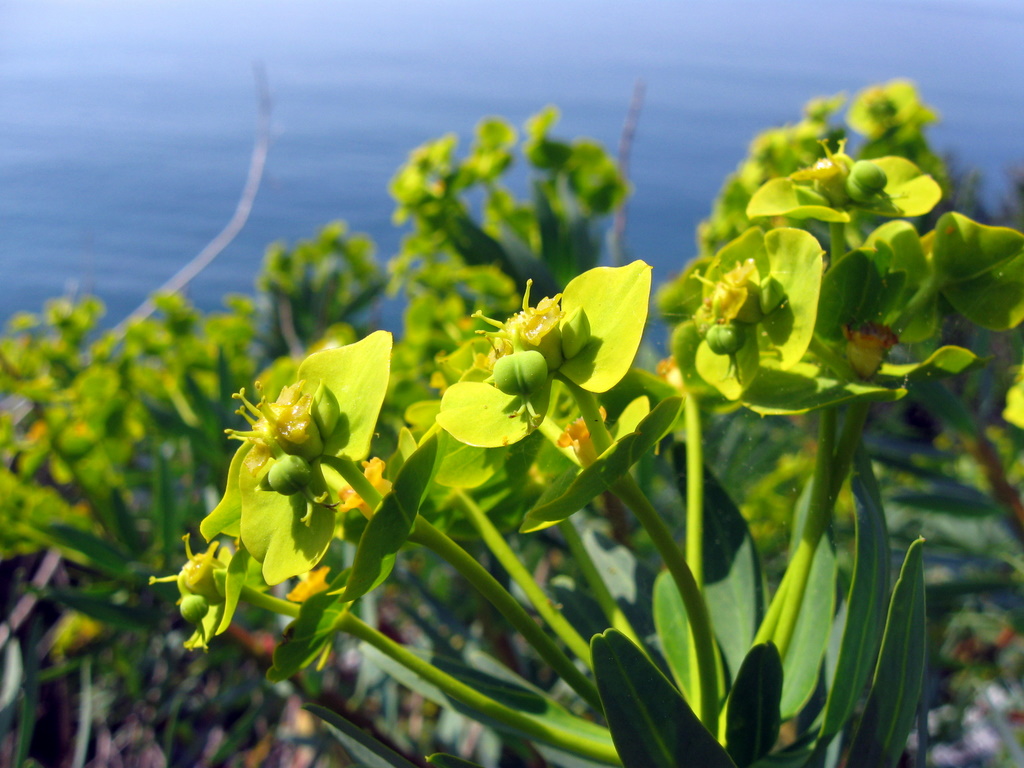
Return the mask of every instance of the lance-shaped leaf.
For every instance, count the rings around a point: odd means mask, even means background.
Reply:
[[[275,647],[273,654],[273,665],[267,672],[268,679],[274,682],[285,680],[315,661],[323,654],[329,652],[337,632],[336,623],[339,617],[348,607],[337,595],[329,592],[319,592],[306,599],[301,605],[298,617],[285,628],[283,640]]]
[[[410,762],[368,735],[359,727],[334,712],[316,704],[306,704],[304,708],[335,729],[335,734],[346,750],[363,768],[415,768],[414,764]]]
[[[798,713],[811,698],[819,680],[821,663],[828,645],[835,610],[836,596],[835,586],[837,573],[835,553],[827,537],[823,537],[817,547],[803,600],[789,649],[783,662],[784,674],[781,710],[783,719],[788,719]],[[804,498],[809,500],[809,495],[805,493]]]
[[[739,768],[750,766],[771,750],[777,739],[781,723],[780,705],[783,682],[783,668],[776,645],[770,643],[753,645],[740,667],[730,692],[726,708],[726,748],[730,756]]]
[[[604,392],[614,386],[629,371],[643,335],[650,297],[652,267],[639,260],[623,267],[591,269],[570,281],[563,292],[561,306],[565,318],[570,318],[578,311],[584,313],[589,327],[589,340],[579,352],[565,361],[559,369],[560,373],[586,390],[597,393]]]
[[[885,518],[877,485],[868,456],[862,446],[856,451],[851,482],[856,508],[856,552],[852,579],[847,598],[844,624],[838,657],[819,735],[822,750],[844,726],[852,714],[869,676],[882,635],[888,589],[889,547]]]
[[[429,764],[438,768],[483,768],[483,766],[471,761],[444,753],[439,753],[428,756],[427,760]]]
[[[567,518],[582,508],[599,494],[610,488],[629,471],[630,467],[659,442],[675,423],[683,407],[683,398],[673,397],[662,401],[640,423],[635,431],[624,436],[614,443],[591,464],[579,473],[565,492],[554,498],[542,502],[528,513],[521,527],[521,532],[531,532],[548,527]]]
[[[888,768],[895,766],[902,752],[916,715],[923,685],[926,653],[925,616],[925,595],[922,560],[922,539],[918,539],[909,548],[891,600],[879,657],[865,710],[851,745],[848,764]]]
[[[413,528],[420,507],[430,488],[438,463],[438,442],[436,434],[423,442],[404,463],[394,481],[391,491],[386,495],[363,531],[344,593],[344,600],[353,601],[381,583],[390,572],[394,562],[394,556],[406,541]]]
[[[369,453],[371,441],[389,382],[392,336],[388,332],[378,331],[355,343],[314,353],[305,359],[299,366],[297,378],[306,382],[303,388],[303,393],[314,394],[321,381],[331,391],[338,403],[340,414],[337,425],[324,440],[324,455],[344,456],[355,461],[363,460]]]
[[[735,764],[713,735],[706,730],[679,692],[638,646],[616,630],[608,630],[590,640],[595,676],[615,746],[626,768],[735,768]]]

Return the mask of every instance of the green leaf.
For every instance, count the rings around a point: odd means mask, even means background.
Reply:
[[[881,244],[887,246],[891,255],[888,272],[884,279],[887,284],[898,275],[903,274],[903,288],[892,306],[902,309],[926,280],[931,279],[933,268],[924,253],[921,238],[916,230],[908,221],[889,221],[875,230],[865,241],[864,246],[870,248],[879,248]],[[905,343],[912,343],[931,338],[937,330],[939,319],[937,296],[923,303],[900,331],[900,340]]]
[[[810,699],[818,683],[820,668],[828,643],[835,611],[836,593],[835,583],[837,571],[835,554],[827,537],[823,537],[817,547],[790,647],[783,662],[784,670],[784,679],[781,709],[783,719],[788,719],[798,713]]]
[[[923,683],[926,655],[925,612],[925,595],[922,558],[923,539],[918,539],[909,548],[891,599],[881,650],[864,713],[851,745],[848,760],[849,764],[888,768],[895,766],[902,752],[916,716]]]
[[[875,253],[874,249],[858,249],[849,252],[833,263],[822,279],[821,302],[815,333],[825,341],[838,342],[844,340],[843,325],[858,327],[867,322],[882,323],[887,307],[882,306],[886,293],[886,276],[873,257]]]
[[[392,335],[384,331],[377,331],[355,343],[314,353],[300,364],[296,379],[305,381],[303,393],[314,394],[321,381],[334,395],[340,407],[341,414],[336,427],[324,440],[324,453],[331,456],[346,457],[356,461],[364,459],[369,453],[371,441],[388,386],[392,345]]]
[[[830,207],[827,200],[805,184],[800,184],[788,178],[778,178],[770,180],[758,189],[751,198],[747,206],[746,213],[749,218],[783,216],[799,219],[813,219],[829,222],[847,222],[851,219],[847,212]]]
[[[129,605],[114,601],[113,596],[105,594],[94,594],[72,589],[52,589],[45,592],[46,597],[104,623],[127,630],[152,632],[164,618],[164,610],[135,604]]]
[[[616,630],[608,630],[590,640],[595,676],[615,746],[626,768],[680,768],[687,766],[706,768],[736,768],[734,763],[712,734],[707,731],[674,686],[637,646]]]
[[[439,768],[484,768],[477,763],[447,754],[438,753],[427,757],[428,763]]]
[[[532,432],[534,416],[522,396],[505,394],[492,385],[479,382],[461,381],[448,388],[443,395],[441,410],[437,417],[437,423],[459,441],[471,446],[484,447],[502,447],[518,442]],[[546,386],[539,392],[534,394],[531,398],[535,413],[542,414],[547,410],[550,386]]]
[[[730,756],[739,768],[748,767],[771,750],[777,739],[781,723],[780,708],[783,680],[783,669],[777,648],[772,643],[753,645],[740,667],[729,695],[726,712],[726,747]]]
[[[349,606],[335,594],[321,592],[312,595],[301,603],[298,617],[285,628],[283,640],[275,647],[273,654],[273,665],[267,672],[268,679],[275,683],[289,678],[316,660],[334,641],[337,631],[335,627],[338,618]]]
[[[448,432],[442,432],[439,438],[440,463],[435,478],[437,483],[446,487],[463,488],[475,488],[490,479],[501,466],[507,455],[507,451],[502,448],[483,448],[460,442]]]
[[[969,486],[952,483],[944,483],[934,487],[931,492],[908,491],[894,494],[888,498],[894,504],[933,513],[946,514],[966,518],[994,517],[1006,514],[1006,509],[990,497]]]
[[[434,666],[480,693],[562,731],[568,732],[586,740],[609,743],[609,732],[600,726],[575,716],[547,694],[516,675],[507,668],[479,651],[467,652],[465,662],[445,655],[408,648]],[[367,660],[401,684],[432,702],[460,713],[502,732],[525,736],[522,732],[449,696],[435,685],[426,681],[395,660],[365,643],[360,643],[360,651]]]
[[[982,225],[960,214],[947,212],[937,222],[932,243],[932,256],[942,294],[955,309],[973,322],[991,330],[1005,330],[1018,326],[1024,318],[1024,234],[1008,228]]]
[[[263,575],[268,585],[275,585],[289,578],[308,572],[321,560],[334,536],[336,514],[333,509],[309,501],[300,493],[286,496],[271,490],[263,490],[259,484],[259,479],[243,468],[239,475],[240,496],[244,514],[241,520],[240,530],[242,543],[252,556],[263,564]]]
[[[218,535],[222,534],[236,538],[240,536],[240,526],[242,514],[242,505],[240,487],[240,476],[242,472],[244,459],[253,446],[252,442],[245,440],[233,456],[229,467],[224,495],[219,503],[200,523],[200,531],[206,540],[210,541]]]
[[[305,704],[304,708],[322,720],[335,730],[335,734],[352,758],[365,768],[417,768],[410,762],[379,742],[370,737],[361,729],[335,712],[316,704]]]
[[[598,393],[605,392],[619,382],[631,367],[644,331],[650,298],[652,267],[639,260],[617,268],[602,267],[589,270],[570,281],[562,295],[561,306],[565,317],[570,317],[578,310],[585,313],[590,329],[590,340],[579,353],[564,362],[558,370],[561,374],[588,391]]]
[[[653,608],[655,625],[665,659],[678,686],[688,701],[694,701],[696,693],[695,686],[696,681],[692,679],[690,661],[694,651],[693,640],[684,603],[670,573],[663,571],[656,577],[653,595]],[[712,604],[708,603],[709,613]]]
[[[838,658],[819,735],[822,749],[843,729],[853,713],[869,676],[882,635],[886,597],[888,593],[889,547],[884,512],[870,460],[861,445],[855,455],[851,483],[856,509],[856,553],[852,580],[847,597],[844,623]]]
[[[225,595],[225,604],[224,611],[219,624],[216,629],[215,634],[220,634],[226,631],[231,622],[239,601],[243,587],[250,578],[251,566],[254,561],[250,554],[243,548],[233,554],[227,568],[224,591]]]
[[[943,346],[936,350],[925,360],[919,363],[897,365],[884,363],[878,371],[877,376],[913,381],[945,378],[981,368],[986,364],[987,359],[980,358],[969,350],[955,346]]]
[[[661,440],[677,420],[683,405],[683,398],[673,397],[660,402],[639,425],[636,431],[626,435],[614,443],[589,466],[581,471],[562,495],[538,505],[528,513],[520,529],[524,533],[540,530],[567,518],[582,508],[599,494],[608,489],[624,476],[635,463]]]
[[[391,491],[386,495],[363,531],[356,553],[344,594],[345,601],[352,601],[379,585],[389,574],[394,562],[394,556],[406,541],[413,528],[419,509],[429,490],[438,465],[438,440],[436,434],[425,440],[405,462],[395,479]]]
[[[880,197],[875,201],[860,204],[857,206],[880,215],[906,217],[922,216],[930,212],[941,199],[942,191],[938,183],[930,176],[923,173],[912,161],[896,156],[873,158],[872,162],[885,172],[887,181],[884,191],[886,197]]]
[[[704,586],[706,601],[716,636],[730,675],[734,677],[752,644],[763,613],[762,573],[756,547],[745,520],[736,505],[714,475],[704,468]],[[656,603],[661,609],[659,633],[674,675],[679,680],[682,672],[688,674],[688,665],[676,668],[683,656],[674,648],[670,655],[668,649],[684,637],[671,626],[677,623],[685,625],[685,616],[678,618],[675,613],[685,613],[682,601],[671,579],[662,578],[666,573],[658,579]],[[684,495],[687,481],[686,470],[685,446],[676,446],[671,455],[679,489]],[[689,639],[688,632],[684,638],[688,647]]]
[[[883,387],[867,383],[839,381],[826,375],[817,367],[809,363],[800,363],[786,372],[763,364],[753,384],[743,393],[743,403],[761,415],[801,413],[857,400],[880,401],[895,401],[907,394],[905,389]]]
[[[822,290],[823,252],[817,240],[806,231],[788,228],[777,228],[769,231],[763,238],[770,269],[770,275],[783,289],[785,297],[783,303],[766,315],[760,326],[766,332],[773,347],[780,356],[778,367],[785,370],[799,362],[807,350],[812,338],[819,309],[819,295]]]
[[[119,579],[130,580],[132,573],[132,556],[109,542],[98,537],[91,533],[63,524],[54,524],[47,530],[54,543],[85,557],[90,564]]]

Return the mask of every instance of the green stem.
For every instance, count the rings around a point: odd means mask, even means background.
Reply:
[[[622,765],[617,752],[611,742],[577,732],[570,733],[516,709],[510,708],[481,693],[442,671],[405,647],[387,637],[346,610],[335,623],[335,628],[348,633],[370,645],[440,689],[447,695],[487,716],[523,732],[528,737],[585,757],[616,765]]]
[[[563,378],[579,409],[590,434],[596,453],[599,456],[612,445],[613,440],[601,414],[599,404],[594,394],[584,389],[569,379]]]
[[[541,628],[512,595],[482,566],[460,546],[422,517],[417,517],[409,541],[426,546],[446,560],[476,588],[490,602],[495,606],[537,651],[540,655],[574,690],[598,711],[603,711],[598,691],[594,683],[584,675]]]
[[[687,473],[686,480],[686,559],[697,589],[702,595],[704,586],[704,496],[702,434],[699,404],[696,397],[690,395],[685,402],[686,458]],[[701,661],[695,653],[690,653],[689,658],[690,680],[699,680]]]
[[[793,636],[806,590],[814,557],[821,539],[830,521],[834,501],[832,479],[837,420],[837,408],[831,407],[823,410],[820,417],[818,449],[807,516],[796,551],[786,571],[790,581],[782,597],[782,606],[772,638],[778,648],[781,657],[785,658]],[[778,593],[775,600],[781,599]]]
[[[613,492],[631,509],[650,536],[663,559],[684,603],[697,659],[699,678],[699,687],[694,708],[706,728],[714,735],[718,732],[718,702],[717,652],[709,614],[701,592],[683,554],[675,543],[670,530],[657,511],[636,484],[631,476],[626,475],[613,486]]]
[[[704,494],[702,436],[700,411],[697,397],[687,397],[685,408],[685,418],[687,461],[687,478],[686,501],[687,505],[686,542],[686,558],[698,588],[703,591],[704,579],[703,554],[704,528]]]
[[[849,473],[853,458],[862,437],[864,425],[871,406],[870,401],[862,400],[851,403],[847,409],[842,429],[835,447],[831,477],[831,489],[830,493],[833,500],[837,497]]]
[[[277,598],[243,584],[241,595],[241,599],[254,606],[276,613],[293,618],[299,617],[300,604]]]
[[[362,471],[352,459],[343,456],[325,458],[324,462],[336,470],[371,509],[375,509],[382,499],[382,495],[365,476]]]
[[[485,544],[513,580],[523,591],[538,613],[573,653],[588,665],[592,666],[590,648],[587,642],[566,619],[544,592],[492,522],[469,495],[462,491],[455,491],[455,498]]]
[[[643,644],[627,617],[613,596],[590,555],[572,521],[567,519],[557,523],[567,543],[575,565],[580,569],[594,596],[612,627],[618,630],[642,648]]]

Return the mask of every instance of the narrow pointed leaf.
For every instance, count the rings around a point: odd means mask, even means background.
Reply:
[[[726,745],[728,753],[739,768],[746,768],[768,753],[776,743],[781,723],[780,705],[783,681],[783,670],[778,651],[774,644],[768,643],[752,647],[740,667],[729,695],[726,719]]]
[[[317,659],[334,640],[336,634],[335,623],[340,615],[349,606],[335,594],[320,592],[309,597],[301,605],[298,617],[288,625],[284,633],[284,638],[275,648],[273,654],[273,665],[267,672],[268,679],[275,682],[287,679]]]
[[[307,703],[304,708],[335,729],[335,734],[346,750],[364,768],[417,768],[414,764],[366,734],[363,730],[336,713],[319,705]]]
[[[626,435],[614,443],[589,466],[581,471],[563,494],[537,506],[528,513],[520,530],[525,533],[545,528],[567,518],[582,508],[599,494],[610,488],[629,471],[633,464],[658,443],[676,422],[683,404],[682,398],[674,397],[661,401],[639,425],[636,431]]]
[[[394,482],[391,492],[386,495],[364,530],[360,540],[344,595],[346,601],[355,600],[382,582],[387,576],[393,566],[395,554],[408,538],[421,505],[428,492],[438,464],[438,441],[435,435],[428,439],[405,461]]]
[[[918,539],[909,548],[892,596],[877,666],[865,710],[850,749],[848,764],[887,768],[895,766],[903,750],[917,714],[923,683],[926,653],[925,618],[925,595],[922,560],[923,539]]]
[[[477,763],[461,758],[446,754],[439,753],[431,755],[427,758],[429,764],[438,768],[484,768]]]
[[[829,692],[819,738],[824,745],[842,729],[852,714],[870,674],[883,631],[888,590],[889,548],[885,519],[878,488],[868,456],[862,447],[856,452],[851,482],[856,508],[856,555],[852,580],[847,598],[845,621],[833,683]]]
[[[736,768],[724,749],[705,728],[674,686],[637,646],[616,630],[609,630],[591,640],[595,676],[615,746],[626,768]]]

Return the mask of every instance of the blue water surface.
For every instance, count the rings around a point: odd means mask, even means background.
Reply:
[[[273,96],[273,140],[264,181],[247,228],[189,288],[189,296],[206,310],[218,307],[225,292],[249,292],[268,242],[309,237],[325,222],[340,218],[375,237],[383,260],[397,252],[402,231],[392,226],[387,182],[413,146],[449,131],[466,138],[484,115],[503,115],[518,124],[546,104],[557,104],[563,113],[557,136],[589,135],[615,148],[636,80],[646,83],[646,97],[633,150],[628,244],[632,254],[652,262],[661,280],[692,256],[694,231],[726,174],[742,159],[751,136],[770,125],[796,120],[805,100],[899,77],[913,78],[944,120],[931,134],[937,149],[954,152],[959,164],[984,171],[990,201],[1005,191],[1005,168],[1024,159],[1024,5],[1015,0],[760,1],[750,0],[648,0],[642,3],[605,0],[376,0],[0,0],[0,321],[67,291],[95,291],[108,305],[107,323],[115,323],[196,254],[230,219],[245,179],[257,120],[253,63],[264,66]]]

